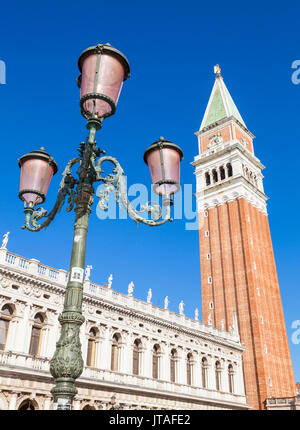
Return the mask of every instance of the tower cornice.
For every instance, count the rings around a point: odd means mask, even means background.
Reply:
[[[246,127],[237,119],[233,116],[229,116],[231,117],[226,117],[211,124],[199,130],[194,133],[196,136],[204,135],[208,132],[209,132],[213,129],[221,125],[223,125],[227,123],[233,122],[235,123],[253,139],[255,138],[255,135],[249,131],[247,127]]]
[[[238,141],[232,143],[228,142],[222,145],[222,149],[218,149],[217,146],[213,151],[209,150],[195,157],[191,164],[195,167],[197,167],[221,156],[229,152],[233,152],[236,148],[239,151],[247,158],[258,168],[261,170],[265,169],[265,167],[256,156],[255,156],[249,151]],[[234,154],[231,155],[234,156]]]

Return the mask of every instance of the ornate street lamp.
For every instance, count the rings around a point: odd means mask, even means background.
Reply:
[[[160,139],[152,144],[144,153],[144,160],[149,167],[151,173],[152,181],[154,185],[154,190],[156,193],[165,197],[164,202],[180,189],[179,181],[180,179],[180,162],[183,158],[183,153],[179,146],[176,145],[170,141],[166,140],[161,136]]]
[[[77,81],[80,91],[80,105],[82,115],[87,119],[88,137],[79,147],[79,157],[71,159],[67,164],[63,172],[56,201],[53,208],[49,213],[39,205],[45,201],[47,191],[53,175],[57,172],[57,165],[53,159],[43,148],[25,155],[18,159],[21,170],[19,198],[24,201],[25,225],[22,227],[35,232],[47,227],[61,209],[68,195],[67,211],[71,211],[75,204],[75,225],[69,272],[63,311],[59,318],[61,326],[61,334],[56,346],[55,354],[50,363],[50,371],[57,384],[51,391],[54,398],[54,405],[60,405],[60,409],[70,409],[74,397],[77,393],[74,383],[83,371],[83,362],[79,335],[80,327],[84,320],[82,313],[83,283],[88,222],[94,193],[93,183],[101,182],[106,186],[99,196],[99,207],[106,211],[109,192],[114,191],[119,205],[124,206],[130,216],[135,222],[153,226],[161,225],[171,220],[172,195],[179,190],[179,180],[180,162],[183,156],[181,149],[171,142],[161,138],[147,149],[144,155],[144,160],[149,166],[156,193],[162,196],[165,216],[159,204],[148,202],[137,211],[129,202],[126,190],[126,181],[122,167],[114,157],[102,155],[106,153],[98,148],[95,137],[105,118],[115,113],[117,103],[123,82],[129,77],[130,71],[128,60],[122,53],[108,44],[100,44],[86,50],[80,55],[78,63],[80,75]],[[113,172],[103,177],[102,162],[110,162],[113,166]],[[77,177],[73,177],[71,169],[76,163],[78,166]],[[141,214],[148,214],[150,218],[143,216]],[[38,222],[45,217],[43,223]]]
[[[32,207],[45,201],[46,196],[52,177],[58,170],[56,162],[53,159],[49,154],[45,152],[43,146],[40,150],[31,152],[21,157],[18,161],[21,168],[20,185],[20,189],[19,196],[28,206]]]

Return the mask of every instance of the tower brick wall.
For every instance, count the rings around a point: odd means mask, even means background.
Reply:
[[[249,132],[234,103],[220,75],[218,75],[199,132],[196,133],[199,141],[199,154],[192,163],[196,169],[200,251],[202,308],[203,322],[228,331],[232,330],[235,314],[241,340],[245,347],[243,355],[243,368],[247,401],[253,409],[263,409],[269,397],[296,397],[296,390],[277,275],[266,207],[267,198],[264,193],[261,171],[264,167],[255,156],[253,150],[253,135]]]
[[[202,220],[199,232],[200,244],[200,254],[203,322],[208,324],[210,312],[212,323],[215,327],[229,331],[233,323],[233,312],[236,311],[241,342],[247,347],[243,355],[243,360],[247,401],[255,409],[263,408],[265,399],[269,397],[290,397],[296,395],[293,373],[285,325],[267,216],[260,212],[242,197],[207,210],[208,216],[204,217],[204,211],[200,216]],[[214,309],[210,309],[209,303],[214,304]],[[206,259],[209,253],[211,259]],[[211,285],[208,281],[211,276]],[[208,230],[209,236],[205,235]]]

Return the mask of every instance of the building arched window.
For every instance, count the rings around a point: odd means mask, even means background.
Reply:
[[[216,169],[213,169],[212,172],[213,181],[214,183],[218,182],[218,175]]]
[[[219,391],[221,390],[221,365],[219,361],[218,360],[215,364],[215,368],[216,384],[216,390]]]
[[[31,334],[31,339],[30,343],[29,354],[34,355],[39,355],[41,339],[41,333],[44,321],[44,320],[43,316],[39,313],[38,312],[35,316]]]
[[[203,357],[201,362],[202,378],[202,386],[203,388],[207,388],[207,374],[208,362],[206,358],[204,357]]]
[[[232,166],[229,162],[226,166],[227,168],[227,173],[228,177],[231,177],[233,174]]]
[[[9,326],[11,319],[12,319],[13,311],[12,307],[7,304],[2,307],[0,317],[0,350],[4,350],[6,344]]]
[[[84,410],[96,410],[95,406],[89,405],[90,404],[86,405],[81,409]]]
[[[96,344],[97,331],[95,328],[91,328],[91,329],[89,332],[88,344],[87,349],[87,358],[86,362],[87,366],[93,367],[95,366],[95,362]]]
[[[211,183],[210,175],[209,172],[206,172],[205,175],[206,186],[209,186]]]
[[[193,357],[192,353],[189,353],[187,356],[187,385],[192,385],[193,373]]]
[[[177,357],[177,353],[176,349],[172,349],[171,351],[170,358],[170,378],[171,382],[176,382],[176,373]]]
[[[134,342],[133,349],[133,366],[132,373],[135,375],[139,375],[140,373],[140,365],[141,345],[141,341],[138,339],[137,338]]]
[[[152,353],[152,376],[154,379],[158,379],[159,377],[159,365],[161,350],[160,346],[157,344],[155,345],[154,345]]]
[[[228,369],[228,376],[229,388],[229,392],[232,393],[234,392],[234,372],[232,364],[229,364]]]
[[[248,180],[250,179],[249,170],[246,166],[245,168],[245,175]]]
[[[221,166],[220,169],[220,179],[223,180],[225,179],[225,170],[223,166]]]
[[[111,370],[114,371],[118,371],[119,369],[119,354],[121,338],[120,334],[115,334],[112,339],[112,343],[111,360]]]
[[[35,408],[34,403],[29,399],[27,399],[23,401],[19,407],[18,410],[35,410]]]

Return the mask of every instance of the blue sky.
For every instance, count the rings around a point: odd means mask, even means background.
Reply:
[[[18,199],[19,168],[16,160],[25,153],[43,146],[56,159],[61,173],[67,161],[75,155],[79,142],[86,137],[85,120],[80,116],[78,91],[75,81],[78,75],[77,58],[87,46],[108,42],[123,52],[129,59],[132,77],[124,83],[116,114],[105,121],[103,128],[98,134],[97,141],[106,152],[118,158],[128,176],[128,183],[151,183],[148,169],[142,158],[144,150],[162,135],[180,146],[184,153],[181,175],[182,183],[195,185],[193,168],[190,164],[197,152],[197,139],[194,134],[199,128],[214,81],[213,65],[219,63],[226,84],[247,126],[255,136],[255,153],[266,167],[264,183],[266,193],[269,197],[268,212],[296,381],[300,379],[300,346],[292,343],[292,321],[300,320],[299,263],[299,229],[298,225],[299,201],[299,142],[300,86],[292,83],[292,61],[300,59],[298,30],[300,6],[295,2],[285,2],[283,8],[273,2],[214,2],[154,0],[150,2],[124,1],[84,3],[76,1],[8,2],[1,6],[0,29],[0,59],[6,63],[6,85],[0,85],[0,137],[2,148],[1,182],[4,189],[0,203],[0,234],[10,231],[9,250],[58,268],[68,268],[74,217],[63,210],[48,229],[39,233],[31,233],[20,228],[23,223],[22,203]],[[164,297],[169,295],[170,309],[177,311],[180,300],[184,299],[186,315],[193,317],[195,307],[201,307],[198,231],[185,231],[185,220],[178,220],[158,228],[137,227],[132,220],[101,221],[96,217],[96,200],[90,220],[86,263],[93,265],[91,280],[103,284],[111,272],[114,277],[113,288],[126,293],[129,281],[135,282],[135,296],[145,301],[148,289],[152,288],[154,304],[162,306]],[[53,179],[44,208],[51,209],[60,179],[59,174]]]

